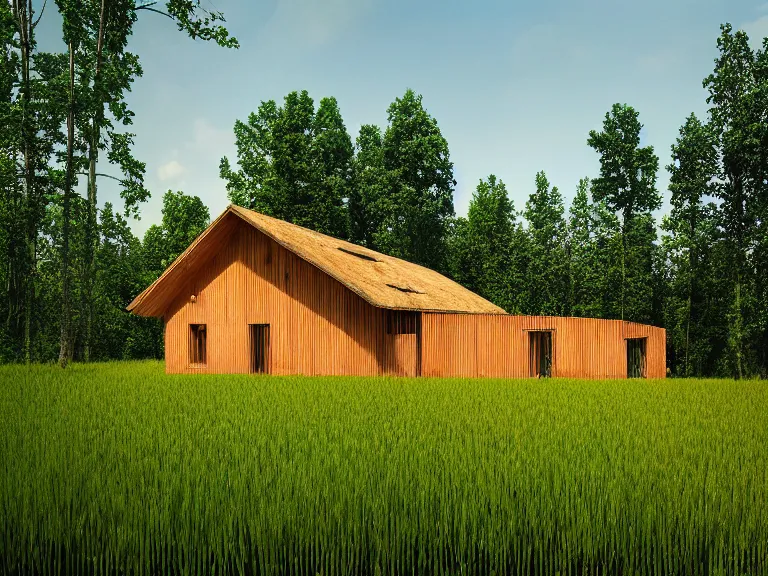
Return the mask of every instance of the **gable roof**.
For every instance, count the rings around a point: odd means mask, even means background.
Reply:
[[[131,302],[127,309],[142,316],[161,316],[177,293],[187,274],[214,255],[240,222],[246,222],[285,248],[340,282],[372,305],[380,308],[450,312],[505,314],[504,310],[433,270],[393,257],[231,204],[169,267],[158,279]]]

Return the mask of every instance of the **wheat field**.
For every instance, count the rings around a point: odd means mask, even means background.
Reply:
[[[0,367],[0,567],[3,574],[651,574],[767,574],[768,564],[768,385],[757,381],[692,380],[626,381],[405,379],[241,376],[168,376],[159,362],[75,365],[65,372],[55,367]]]

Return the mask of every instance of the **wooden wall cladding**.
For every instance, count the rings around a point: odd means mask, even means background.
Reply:
[[[198,270],[165,315],[166,372],[248,373],[250,369],[248,325],[253,324],[270,324],[269,364],[273,374],[338,375],[416,375],[416,350],[415,335],[387,335],[385,323],[385,310],[373,307],[343,285],[245,223],[241,223],[224,249]],[[207,363],[203,366],[189,364],[189,324],[205,324],[207,331]]]
[[[650,378],[664,378],[666,371],[666,338],[664,329],[628,322],[583,318],[423,313],[422,318],[422,334],[421,373],[425,376],[526,378],[530,372],[529,348],[530,344],[529,331],[553,331],[553,376],[572,378],[627,378],[626,338],[647,338],[647,361],[646,376]]]
[[[419,313],[417,334],[387,334],[386,310],[372,306],[348,288],[244,222],[239,224],[224,247],[194,272],[165,315],[166,371],[170,373],[246,373],[251,370],[249,324],[269,324],[269,364],[271,374],[340,375],[374,375],[525,378],[529,376],[529,330],[551,330],[553,334],[553,377],[600,378],[626,378],[626,338],[647,338],[647,377],[664,377],[666,369],[664,329],[628,322],[579,318],[537,317],[487,314]],[[190,327],[193,323],[206,325],[206,364],[190,363]]]

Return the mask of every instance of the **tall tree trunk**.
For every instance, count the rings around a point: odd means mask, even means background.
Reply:
[[[95,255],[98,238],[97,229],[97,199],[96,166],[98,158],[98,146],[97,121],[95,117],[92,121],[92,128],[93,132],[89,144],[89,170],[88,201],[86,231],[87,258],[84,282],[85,320],[83,358],[85,362],[89,362],[90,358],[93,312],[93,288],[95,280]]]
[[[103,119],[103,99],[100,87],[103,46],[106,23],[106,0],[102,0],[101,5],[93,90],[95,95],[96,108],[92,119],[89,146],[89,172],[88,205],[86,240],[88,255],[85,279],[85,304],[86,312],[83,356],[85,362],[89,362],[92,336],[93,308],[93,288],[95,280],[96,270],[95,256],[98,242],[96,165],[98,161],[101,123]]]
[[[625,210],[622,216],[621,233],[622,248],[621,261],[622,276],[621,287],[621,320],[623,321],[625,317],[625,301],[626,279],[625,261],[626,259],[626,230],[629,219],[631,216],[629,212]]]
[[[743,377],[742,350],[743,333],[742,318],[742,300],[741,296],[742,284],[741,272],[737,272],[737,279],[735,287],[735,318],[733,324],[733,335],[732,337],[735,341],[735,350],[737,377],[740,381]]]
[[[685,375],[689,378],[692,374],[690,363],[690,329],[692,314],[693,280],[695,272],[698,267],[695,263],[696,260],[694,252],[695,248],[695,239],[696,221],[692,218],[689,222],[688,270],[687,273],[687,307],[686,330],[685,357]]]
[[[15,287],[19,290],[17,302],[23,298],[23,323],[22,352],[26,363],[31,362],[31,319],[33,312],[33,290],[36,255],[35,246],[37,230],[36,223],[37,205],[35,192],[33,148],[31,140],[35,137],[35,132],[30,126],[30,106],[32,99],[30,68],[33,29],[31,0],[15,0],[12,5],[13,14],[18,28],[21,60],[21,79],[20,92],[22,108],[22,119],[20,128],[21,144],[24,167],[24,182],[25,204],[23,208],[24,222],[24,247],[17,256],[15,274],[19,280]],[[9,307],[10,315],[14,307]],[[16,310],[20,308],[17,303]]]
[[[71,330],[71,306],[70,283],[69,248],[69,237],[71,214],[71,203],[73,172],[74,138],[75,111],[74,82],[75,68],[74,47],[71,40],[68,45],[69,55],[69,97],[67,121],[67,147],[65,181],[63,203],[62,228],[62,291],[61,330],[59,363],[61,367],[66,367],[70,359],[72,347]]]
[[[734,299],[735,316],[732,322],[732,339],[735,345],[736,374],[738,379],[743,379],[743,335],[742,284],[744,279],[743,272],[746,267],[746,244],[745,235],[746,217],[744,207],[744,179],[738,167],[735,171],[733,179],[735,190],[737,216],[735,224],[736,258],[736,277]]]

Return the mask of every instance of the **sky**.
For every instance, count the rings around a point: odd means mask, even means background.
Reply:
[[[755,48],[768,33],[768,4],[763,0],[472,0],[203,0],[203,6],[224,12],[229,30],[241,43],[236,51],[186,37],[169,19],[157,14],[142,11],[128,48],[141,58],[144,75],[137,79],[126,101],[136,115],[131,130],[136,133],[134,155],[147,164],[145,183],[153,197],[141,207],[141,220],[131,220],[132,231],[140,237],[150,225],[161,222],[162,195],[170,189],[201,197],[215,219],[228,205],[225,184],[219,177],[219,161],[224,155],[236,162],[233,126],[268,99],[280,102],[289,91],[306,89],[317,103],[324,96],[336,96],[348,131],[354,140],[362,124],[386,126],[386,107],[409,88],[423,95],[423,102],[447,139],[457,182],[454,201],[457,214],[464,215],[478,182],[492,173],[505,182],[517,210],[522,210],[534,187],[535,173],[543,169],[569,205],[580,178],[598,176],[600,158],[586,143],[590,129],[600,129],[605,114],[617,101],[637,108],[643,126],[642,145],[652,145],[661,159],[658,186],[665,202],[657,217],[668,211],[667,171],[671,146],[690,112],[706,117],[706,92],[701,82],[713,69],[720,23],[729,22],[748,33]],[[62,49],[60,19],[49,4],[38,33],[40,49]],[[121,206],[118,188],[107,179],[100,184],[98,200]],[[101,171],[115,173],[114,167],[100,166]]]

